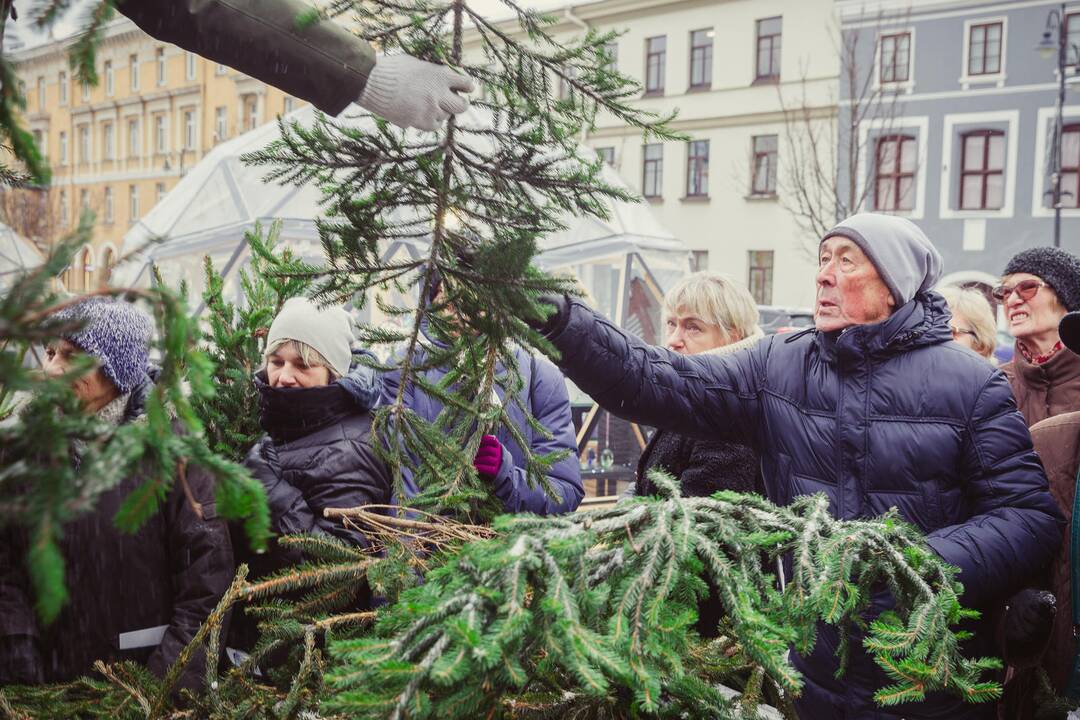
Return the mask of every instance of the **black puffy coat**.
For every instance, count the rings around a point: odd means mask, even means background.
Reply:
[[[608,410],[626,419],[701,438],[745,442],[759,452],[767,495],[782,505],[799,495],[822,492],[829,497],[832,513],[839,518],[872,518],[896,506],[903,517],[927,533],[930,546],[948,562],[960,568],[966,606],[986,609],[1010,594],[1049,560],[1060,540],[1061,515],[1049,493],[1045,474],[1003,374],[952,342],[944,299],[933,293],[918,296],[881,323],[851,327],[842,332],[770,336],[750,350],[724,356],[684,356],[642,343],[577,301],[568,302],[550,334],[567,376]],[[872,702],[873,691],[890,682],[855,642],[847,676],[834,679],[836,634],[823,627],[811,658],[792,657],[807,679],[798,710],[806,718],[982,718],[993,708],[966,705],[954,696],[940,696],[882,711]],[[976,626],[973,652],[991,654],[989,629]]]
[[[378,389],[372,385],[374,373],[360,365],[348,376],[325,386],[310,388],[273,388],[267,384],[264,370],[256,374],[255,382],[260,394],[260,422],[268,434],[249,451],[245,464],[266,489],[273,531],[279,534],[311,533],[331,535],[364,548],[370,543],[361,532],[345,527],[340,521],[323,518],[324,509],[389,503],[392,483],[389,472],[376,455],[371,443],[371,407],[377,402]]]
[[[135,660],[162,677],[219,601],[233,579],[234,565],[227,525],[215,512],[214,479],[200,467],[189,463],[185,477],[193,498],[201,507],[201,518],[186,498],[179,483],[175,483],[159,509],[133,534],[119,531],[112,521],[125,498],[146,479],[137,472],[99,498],[93,510],[65,524],[58,546],[66,562],[65,579],[69,600],[52,626],[40,627],[32,608],[32,594],[25,575],[26,533],[10,527],[0,539],[0,685],[11,682],[61,682],[92,673],[93,661]],[[201,651],[180,678],[180,686],[196,689],[202,683],[203,661]],[[131,394],[124,419],[130,420],[140,416],[149,381]]]

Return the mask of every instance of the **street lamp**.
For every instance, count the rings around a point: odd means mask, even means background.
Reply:
[[[1064,2],[1059,9],[1052,9],[1047,17],[1044,31],[1036,49],[1044,59],[1051,59],[1056,49],[1057,55],[1058,93],[1051,159],[1052,164],[1051,181],[1052,188],[1047,194],[1052,196],[1054,212],[1054,247],[1060,247],[1060,231],[1062,200],[1062,144],[1063,122],[1063,111],[1066,89],[1066,71],[1069,67],[1067,58],[1069,49],[1077,50],[1075,45],[1069,46]]]

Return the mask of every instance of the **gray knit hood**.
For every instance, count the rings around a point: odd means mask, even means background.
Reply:
[[[822,242],[831,237],[840,236],[853,241],[869,258],[893,296],[898,309],[920,293],[926,292],[934,286],[940,278],[943,264],[941,256],[923,231],[909,220],[891,215],[868,213],[860,213],[847,218],[822,237]]]

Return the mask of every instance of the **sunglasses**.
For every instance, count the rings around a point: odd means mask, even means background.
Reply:
[[[1000,302],[1005,302],[1012,293],[1015,291],[1021,300],[1027,301],[1033,298],[1042,287],[1050,287],[1047,283],[1037,280],[1028,279],[1021,281],[1013,286],[1000,285],[994,288],[991,293],[994,298]]]

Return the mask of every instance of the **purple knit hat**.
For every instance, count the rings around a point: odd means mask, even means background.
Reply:
[[[147,314],[131,303],[118,299],[103,297],[91,297],[56,312],[51,318],[60,323],[81,323],[82,327],[63,336],[67,340],[86,353],[97,358],[104,373],[122,394],[130,392],[147,373],[149,346],[153,331],[153,323]]]

